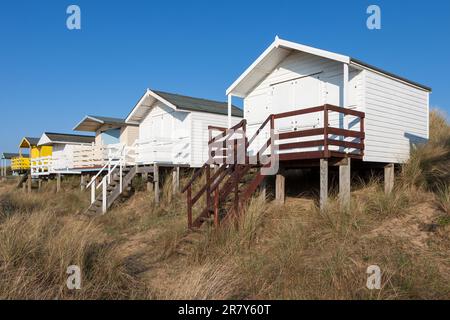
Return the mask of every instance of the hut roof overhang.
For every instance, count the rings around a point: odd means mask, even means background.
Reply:
[[[294,52],[302,52],[350,65],[359,69],[365,69],[374,71],[421,89],[430,92],[433,90],[429,87],[402,77],[361,61],[352,57],[308,46],[285,40],[276,37],[274,42],[256,59],[226,91],[226,94],[244,98],[289,55]]]

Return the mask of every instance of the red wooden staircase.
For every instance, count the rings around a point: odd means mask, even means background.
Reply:
[[[201,227],[203,223],[209,222],[217,226],[224,220],[240,214],[250,198],[265,179],[264,170],[283,162],[288,162],[329,158],[342,158],[347,157],[362,159],[364,150],[364,113],[330,105],[323,105],[269,116],[248,140],[247,135],[247,123],[245,119],[230,129],[214,127],[209,127],[210,138],[209,143],[209,160],[192,177],[182,190],[187,196],[187,216],[189,229],[195,229]],[[321,114],[322,123],[319,127],[301,129],[295,128],[287,132],[279,130],[276,126],[276,122],[280,119],[294,117],[298,120],[302,115]],[[334,112],[341,115],[356,118],[359,122],[359,130],[351,130],[330,126],[329,112]],[[222,132],[218,135],[212,138],[212,130]],[[262,142],[262,146],[257,144]]]
[[[223,128],[209,127],[210,135],[212,130],[219,130],[223,132],[215,137],[210,139],[209,143],[210,151],[210,158],[208,162],[196,172],[187,184],[181,191],[187,193],[188,222],[188,228],[199,228],[203,223],[208,221],[218,226],[220,221],[231,216],[238,215],[246,203],[264,179],[260,171],[261,165],[258,160],[251,164],[248,155],[248,147],[252,140],[257,136],[259,132],[255,133],[254,137],[249,141],[246,137],[246,120],[243,120],[229,130]],[[206,198],[205,204],[200,204],[199,214],[193,219],[193,211],[194,205],[198,204],[203,196]],[[200,186],[193,196],[193,185],[202,178],[206,180]],[[245,177],[250,177],[250,181],[245,181]],[[266,125],[266,121],[262,127]]]

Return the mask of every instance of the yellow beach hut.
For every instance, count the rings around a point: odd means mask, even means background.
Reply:
[[[52,156],[52,146],[38,146],[39,138],[29,137],[24,137],[21,141],[19,145],[19,156],[11,158],[11,168],[13,172],[21,173],[29,171],[31,166],[31,161],[38,158],[43,157]]]

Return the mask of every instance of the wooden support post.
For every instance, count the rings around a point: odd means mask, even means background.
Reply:
[[[328,159],[320,159],[320,210],[324,210],[327,204],[328,200]]]
[[[191,228],[192,228],[192,189],[190,185],[187,190],[187,202],[188,220],[188,227]]]
[[[395,168],[394,164],[389,164],[384,167],[384,178],[385,192],[386,194],[390,194],[393,190],[394,186],[395,175],[394,170]]]
[[[41,191],[42,185],[42,181],[40,178],[38,181],[38,190]]]
[[[351,182],[351,159],[346,157],[339,165],[339,197],[341,208],[345,209],[349,209],[350,207]]]
[[[159,204],[160,200],[160,195],[159,176],[159,167],[156,163],[154,166],[154,199],[156,204]]]
[[[153,184],[150,180],[149,178],[150,176],[148,172],[143,172],[141,176],[142,180],[145,182],[147,191],[149,192],[153,191]]]
[[[217,228],[219,225],[219,191],[217,187],[214,193],[214,224]]]
[[[86,179],[85,175],[81,174],[80,177],[80,187],[81,191],[85,190],[86,188]]]
[[[174,195],[178,193],[179,191],[179,178],[180,168],[178,167],[174,167],[172,171],[172,191]]]
[[[265,177],[264,179],[261,183],[260,190],[260,197],[264,200],[268,199],[267,198],[267,180]]]
[[[206,198],[206,202],[208,210],[212,209],[211,208],[211,190],[209,182],[211,175],[211,173],[210,166],[208,165],[205,170],[206,172],[205,176],[206,192],[205,191]]]
[[[31,172],[28,177],[27,184],[27,190],[30,194],[32,190],[32,179]]]
[[[56,176],[57,179],[56,184],[56,191],[57,193],[61,191],[61,174],[58,173]]]
[[[275,199],[278,204],[284,204],[285,202],[285,177],[284,172],[280,169],[279,173],[276,175],[275,192]]]

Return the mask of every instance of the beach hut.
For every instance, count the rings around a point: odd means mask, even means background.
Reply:
[[[137,165],[149,165],[156,164],[160,166],[185,166],[193,168],[201,167],[208,158],[209,129],[214,128],[218,130],[226,129],[228,125],[228,106],[226,102],[215,101],[178,94],[148,89],[141,98],[126,119],[126,123],[139,126],[139,138],[137,144]],[[230,121],[234,124],[242,120],[242,110],[232,105]]]
[[[84,171],[97,171],[103,167],[110,159],[115,158],[121,154],[124,146],[132,146],[138,137],[139,131],[137,125],[125,123],[125,119],[101,116],[97,116],[87,115],[74,127],[74,131],[91,132],[95,134],[94,142],[89,145],[78,146],[74,148],[74,158],[73,160],[75,168]]]
[[[187,186],[189,227],[198,227],[214,212],[214,221],[218,221],[217,213],[226,205],[225,201],[231,192],[236,195],[233,206],[227,208],[226,212],[237,214],[257,188],[262,185],[267,175],[275,175],[275,199],[283,203],[285,194],[285,175],[290,169],[319,168],[320,176],[320,207],[324,208],[328,198],[329,166],[339,167],[339,197],[342,205],[349,206],[351,168],[356,167],[362,169],[384,168],[386,193],[393,189],[395,166],[408,160],[413,146],[429,140],[429,96],[432,88],[351,57],[278,38],[241,74],[227,90],[229,126],[231,128],[231,103],[236,97],[243,100],[244,120],[238,127],[245,132],[248,142],[244,151],[247,156],[259,156],[238,166],[237,160],[227,156],[227,160],[218,171],[229,169],[229,173],[219,179],[230,179],[235,186],[220,191],[220,196],[213,209],[210,198],[198,217],[192,217],[192,205],[202,194],[190,196],[191,186],[209,166],[193,178]],[[212,179],[201,192],[215,193],[221,184]],[[256,168],[258,173],[247,183],[236,183],[252,168]],[[215,140],[231,140],[235,138],[227,133]],[[226,154],[233,155],[233,150]]]
[[[70,134],[45,132],[38,141],[38,147],[42,150],[45,148],[51,148],[51,153],[47,155],[43,155],[38,158],[31,159],[31,168],[32,176],[38,176],[56,174],[78,174],[81,172],[74,169],[74,148],[82,146],[91,146],[95,139],[94,136]]]
[[[8,168],[11,169],[11,161],[13,158],[17,158],[20,156],[19,153],[10,153],[4,152],[0,154],[0,165],[1,169],[0,170],[0,176],[5,177],[7,176],[8,172]],[[24,157],[29,157],[29,155],[25,154]]]
[[[11,168],[13,172],[18,173],[24,173],[30,171],[31,165],[31,160],[36,159],[40,157],[47,156],[51,155],[52,150],[51,146],[38,147],[39,138],[31,137],[24,137],[21,141],[19,145],[19,154],[11,159]]]
[[[208,144],[212,132],[220,133],[226,130],[228,121],[227,110],[227,103],[148,89],[143,95],[125,120],[116,119],[108,130],[115,129],[116,142],[121,142],[121,153],[119,157],[111,157],[92,179],[88,185],[91,189],[91,205],[87,211],[92,214],[104,213],[120,195],[138,173],[152,178],[155,202],[159,202],[160,170],[172,172],[173,191],[177,193],[179,180],[180,168],[199,168],[208,158]],[[99,135],[102,131],[105,120],[88,117],[76,128],[85,130],[89,127]],[[242,110],[232,105],[231,123],[236,123],[242,120]],[[96,184],[96,179],[103,174],[103,179],[100,184]],[[97,189],[103,190],[96,194]]]

